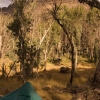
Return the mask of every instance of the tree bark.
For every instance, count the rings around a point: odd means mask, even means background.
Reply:
[[[100,86],[100,49],[99,51],[99,56],[97,65],[96,69],[93,80],[93,84],[97,85],[95,86]]]
[[[72,66],[71,73],[70,81],[70,85],[72,85],[74,76],[75,68],[75,46],[74,42],[73,37],[68,31],[66,28],[66,25],[65,24],[61,22],[61,20],[58,16],[58,12],[62,3],[61,1],[58,7],[56,3],[54,3],[54,7],[52,12],[51,10],[50,12],[54,19],[60,26],[65,33],[69,42],[69,43],[71,47],[71,62]]]
[[[46,71],[47,59],[47,47],[44,51],[45,57],[44,67],[44,71]]]
[[[71,73],[70,81],[70,85],[72,85],[74,76],[75,70],[75,47],[73,43],[71,45],[71,51],[72,49],[71,56],[71,62],[72,66]]]
[[[78,51],[76,46],[75,48],[75,70],[77,68],[78,64]]]

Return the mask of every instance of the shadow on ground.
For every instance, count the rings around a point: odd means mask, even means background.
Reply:
[[[55,69],[57,70],[53,69],[45,72],[40,72],[39,74],[39,78],[45,78],[49,80],[51,80],[51,79],[56,81],[66,86],[67,83],[69,83],[70,77],[70,71],[66,73],[62,74],[64,73],[60,73],[60,69]],[[75,73],[73,83],[73,85],[83,85],[83,83],[89,82],[87,83],[91,82],[91,81],[93,78],[95,71],[95,67],[93,68],[78,68]]]

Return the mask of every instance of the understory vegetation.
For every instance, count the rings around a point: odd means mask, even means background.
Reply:
[[[70,71],[64,74],[62,73],[60,73],[60,67],[62,66],[66,66],[70,68],[71,68],[70,65],[70,60],[65,57],[63,57],[63,59],[61,63],[61,65],[57,66],[59,65],[50,64],[52,63],[47,63],[47,70],[46,72],[40,71],[43,69],[39,69],[39,71],[37,79],[35,78],[29,79],[26,81],[31,82],[31,83],[37,92],[43,99],[44,100],[71,100],[74,94],[71,90],[65,90],[67,89],[65,88],[69,89],[68,88],[70,89],[69,86],[65,87],[67,86],[65,85],[69,83],[70,73]],[[77,86],[78,87],[86,88],[91,87],[91,83],[93,79],[94,71],[95,73],[95,68],[94,63],[90,63],[87,58],[81,58],[80,60],[80,64],[78,65],[74,80],[73,87]],[[4,80],[4,79],[1,78],[0,81],[0,93],[1,95],[5,95],[15,90],[21,86],[23,85],[23,84],[22,80],[21,80],[16,77],[9,77],[9,78]]]

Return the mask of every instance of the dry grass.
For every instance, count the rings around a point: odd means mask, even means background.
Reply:
[[[60,67],[62,66],[66,66],[70,67],[71,66],[70,64],[70,60],[65,57],[63,57],[63,59],[61,63],[61,65],[59,65],[59,66],[48,63],[47,66],[47,71],[45,72],[40,71],[38,75],[38,79],[34,79],[26,80],[30,82],[31,82],[34,87],[38,93],[43,99],[44,100],[71,100],[72,96],[72,94],[66,92],[62,93],[63,92],[59,91],[65,88],[67,83],[69,83],[70,76],[70,72],[65,74],[61,74],[59,70]],[[93,63],[89,63],[86,58],[82,58],[81,57],[80,62],[76,70],[76,73],[74,79],[73,85],[81,86],[82,85],[85,83],[85,84],[89,85],[88,83],[88,79],[92,77],[93,77],[93,76],[95,69],[94,65]],[[14,78],[15,79],[10,78],[9,80],[5,80],[1,79],[0,82],[0,93],[1,95],[5,95],[21,86],[22,84],[21,80],[18,81],[18,80]]]
[[[44,82],[44,79],[40,79],[39,82],[39,84],[37,80],[37,82],[35,81],[30,80],[30,81],[33,85],[38,93],[43,99],[44,100],[70,100],[71,99],[71,95],[67,93],[68,94],[64,93],[60,93],[59,91],[56,91],[56,88],[60,89],[58,88],[61,87],[59,88],[64,87],[62,84],[56,81],[51,79],[52,80],[47,80],[47,78]],[[38,85],[36,84],[38,83]],[[67,99],[68,98],[70,99]]]

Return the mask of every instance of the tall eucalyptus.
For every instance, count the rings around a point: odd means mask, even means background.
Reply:
[[[26,52],[26,48],[27,46],[25,42],[27,41],[25,41],[26,39],[26,35],[29,28],[30,22],[29,18],[26,17],[24,10],[28,2],[26,1],[28,0],[14,0],[15,10],[14,16],[13,17],[13,21],[8,25],[8,29],[11,30],[13,35],[17,42],[16,42],[18,50],[17,48],[17,54],[19,58],[18,57],[20,64],[20,68],[23,74],[23,80],[25,83],[25,66]]]
[[[53,0],[52,0],[53,2],[53,4],[52,9],[49,9],[48,7],[49,12],[52,16],[54,20],[58,23],[64,32],[67,36],[67,38],[69,42],[71,50],[71,67],[72,65],[71,74],[70,81],[70,85],[72,85],[75,71],[75,67],[77,66],[77,50],[79,43],[82,30],[82,20],[84,17],[84,11],[82,7],[71,8],[71,9],[66,8],[66,6],[62,6],[62,4],[61,6],[62,2],[58,3]]]

